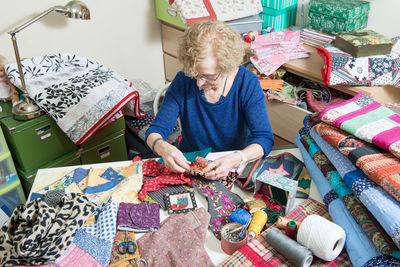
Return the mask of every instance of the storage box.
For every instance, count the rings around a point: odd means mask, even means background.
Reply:
[[[294,206],[298,184],[296,180],[291,179],[266,170],[261,173],[256,179],[256,184],[254,190],[254,194],[263,190],[268,190],[269,195],[272,199],[277,201],[285,207],[285,215],[287,215]],[[265,188],[262,187],[265,186]]]
[[[187,27],[186,26],[180,17],[177,10],[175,8],[168,4],[169,3],[165,0],[155,0],[156,15],[158,19],[176,26],[183,29]]]
[[[12,111],[11,113],[12,107],[12,103],[10,102],[6,102],[0,101],[0,120],[7,117],[11,117],[12,115]]]
[[[0,187],[0,207],[6,206],[7,210],[12,213],[15,208],[20,204],[24,204],[26,200],[21,184],[20,180],[17,180],[12,183],[8,184],[1,184]]]
[[[119,161],[128,160],[127,148],[125,141],[125,130],[119,132],[108,137],[93,143],[87,144],[82,145],[80,148],[81,164],[89,164],[107,162]]]
[[[80,157],[78,153],[76,152],[71,152],[58,158],[44,165],[39,168],[29,171],[26,171],[21,169],[17,167],[17,171],[20,178],[25,195],[28,196],[30,192],[32,186],[38,170],[39,169],[58,167],[72,166],[79,165],[81,164]]]
[[[337,0],[333,1],[329,0],[311,0],[309,4],[308,23],[308,27],[328,33],[334,33],[346,31],[359,30],[363,29],[367,26],[369,9],[370,7],[369,2],[358,0]]]
[[[390,54],[393,45],[393,41],[389,38],[372,30],[362,30],[358,31],[342,32],[336,34],[336,38],[335,43],[336,47],[350,54],[354,57],[363,57],[377,55],[381,55]]]
[[[280,9],[281,10],[286,8],[291,7],[294,5],[297,5],[298,1],[296,0],[261,0],[262,6],[264,7],[276,9]]]
[[[158,19],[182,29],[186,29],[187,27],[183,21],[180,17],[178,12],[175,8],[168,4],[168,2],[164,0],[155,0],[156,15]],[[239,33],[247,32],[253,30],[262,30],[262,20],[259,15],[254,15],[245,18],[241,18],[236,20],[228,21],[226,23]]]
[[[126,128],[125,121],[124,117],[121,118],[114,122],[110,125],[106,127],[89,139],[85,144],[90,144],[98,142],[105,139],[112,135],[120,132]]]
[[[241,34],[246,32],[246,33],[250,31],[261,31],[262,29],[263,23],[263,19],[258,15],[255,15],[251,16],[226,22],[226,24],[230,26],[232,28],[237,32]]]
[[[17,121],[10,117],[4,118],[1,121],[1,125],[15,164],[22,170],[27,171],[37,169],[45,164],[58,158],[68,153],[77,150],[75,145],[49,116],[43,114],[43,116],[27,121]]]
[[[18,180],[18,179],[15,167],[9,150],[2,131],[0,127],[0,186],[3,184],[9,184],[13,183]]]
[[[263,18],[263,23],[262,28],[271,27],[276,31],[281,31],[293,25],[295,25],[296,21],[297,9],[297,1],[290,0],[285,4],[278,4],[282,1],[269,5],[265,6],[263,4],[263,10],[261,14],[262,20]],[[290,6],[286,5],[291,2]]]

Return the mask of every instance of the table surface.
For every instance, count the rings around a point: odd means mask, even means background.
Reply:
[[[217,265],[221,263],[230,256],[222,251],[219,240],[214,236],[210,230],[208,230],[206,236],[205,248],[214,264]],[[39,169],[36,176],[47,173],[62,172],[72,170],[78,167],[83,168],[88,168],[120,167],[129,166],[132,161],[120,161],[118,162],[113,162],[103,163],[84,165],[63,167],[43,169]],[[271,151],[270,155],[276,155],[285,152],[289,152],[301,160],[303,160],[299,148],[286,148]],[[322,200],[314,182],[312,180],[310,191],[310,197],[322,203]],[[207,210],[208,209],[207,200],[195,190],[195,196],[198,207],[203,207]],[[237,186],[234,186],[232,191],[239,195],[244,199],[252,196],[252,193],[243,190]],[[206,158],[212,159],[227,153],[234,153],[232,152],[223,152],[221,153],[211,153]],[[161,209],[160,212],[160,217],[161,221],[168,217],[168,213]],[[299,205],[305,199],[295,199],[295,206]],[[134,233],[137,239],[141,237],[144,233]],[[35,190],[35,183],[37,183],[36,178],[31,188]],[[30,196],[33,190],[31,190],[28,200],[30,199]],[[57,176],[54,180],[60,179]]]

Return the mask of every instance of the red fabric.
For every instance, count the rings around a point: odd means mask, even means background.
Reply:
[[[326,86],[329,86],[330,84],[330,79],[332,63],[332,58],[330,52],[324,48],[320,46],[316,48],[319,55],[321,56],[324,61],[324,68],[321,69],[321,74]]]
[[[209,14],[209,16],[202,17],[193,19],[187,19],[186,24],[188,26],[190,26],[197,22],[202,21],[208,21],[206,20],[212,21],[216,21],[217,19],[217,17],[212,6],[210,2],[210,0],[203,0],[203,2]]]
[[[150,176],[154,178],[143,181],[143,185],[142,188],[138,194],[139,199],[142,201],[144,200],[148,192],[156,191],[161,188],[173,185],[178,185],[187,184],[191,186],[191,180],[189,175],[184,173],[176,173],[172,172],[166,168],[163,164],[152,159],[144,162],[142,166],[142,171],[144,176]]]
[[[329,106],[334,105],[341,103],[346,100],[339,98],[331,97],[331,98],[328,103],[322,101],[322,100],[315,98],[315,97],[311,91],[306,91],[306,99],[308,104],[314,111],[315,112],[320,112]]]

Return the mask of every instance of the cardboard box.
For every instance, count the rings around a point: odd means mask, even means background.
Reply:
[[[383,55],[390,54],[393,45],[393,41],[389,38],[372,30],[358,30],[360,31],[341,32],[336,34],[336,38],[335,43],[336,47],[350,54],[354,57],[363,57],[377,55]]]
[[[125,130],[121,131],[113,134],[103,139],[96,142],[82,145],[79,150],[81,160],[81,164],[88,164],[108,162],[129,160],[128,159],[127,149],[125,139]]]
[[[18,121],[9,116],[0,120],[2,129],[16,166],[25,171],[37,169],[49,162],[62,156],[68,153],[76,150],[76,146],[65,133],[61,130],[53,119],[46,115],[44,115],[34,119],[26,121]]]
[[[17,167],[17,172],[20,178],[20,179],[25,195],[28,196],[30,192],[32,186],[38,170],[39,169],[58,167],[60,167],[80,165],[81,163],[80,159],[80,155],[75,152],[71,152],[69,153],[49,162],[39,168],[28,171],[23,170]]]
[[[262,28],[271,27],[276,31],[281,31],[293,25],[295,25],[296,21],[297,9],[297,1],[289,1],[293,2],[291,6],[283,5],[275,5],[263,6],[263,10],[260,14],[263,20]]]
[[[309,4],[308,21],[308,26],[310,28],[328,33],[334,33],[346,31],[359,30],[364,29],[367,25],[370,6],[368,2],[360,0],[337,0],[333,1],[329,0],[311,0]]]
[[[266,170],[261,173],[256,179],[256,184],[254,190],[254,194],[260,191],[264,185],[268,188],[269,195],[272,199],[280,202],[285,209],[285,215],[287,215],[290,210],[294,207],[298,182],[291,179]]]

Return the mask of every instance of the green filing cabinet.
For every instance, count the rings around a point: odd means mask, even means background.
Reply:
[[[19,121],[15,120],[11,117],[8,117],[1,119],[1,126],[9,148],[13,157],[14,161],[18,168],[25,171],[29,171],[37,169],[50,162],[68,153],[76,150],[76,146],[57,125],[53,119],[46,115],[44,115],[34,119],[26,121]]]
[[[81,164],[88,164],[108,162],[129,160],[128,159],[127,149],[125,141],[125,129],[118,132],[114,133],[103,139],[85,143],[80,148]]]
[[[0,101],[0,120],[7,117],[11,117],[12,115],[12,111],[11,113],[12,107],[12,103],[10,102],[6,102]]]
[[[17,171],[20,178],[25,195],[28,196],[30,192],[32,186],[37,173],[38,169],[50,168],[59,167],[71,166],[80,165],[81,163],[79,154],[76,152],[71,152],[58,158],[44,165],[39,168],[29,171],[25,171],[17,167]]]
[[[101,130],[101,131],[97,133],[86,142],[82,145],[91,144],[101,141],[99,140],[104,140],[108,138],[110,136],[125,129],[126,128],[125,121],[124,117],[121,118],[114,122],[110,125]]]

